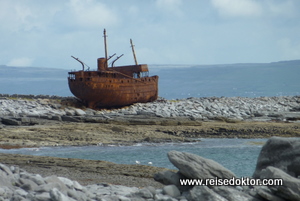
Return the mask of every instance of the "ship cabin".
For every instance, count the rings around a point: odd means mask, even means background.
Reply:
[[[127,79],[125,78],[135,79],[149,77],[148,64],[131,65],[115,67],[107,67],[107,63],[105,58],[99,58],[98,61],[98,66],[97,71],[86,71],[84,70],[84,66],[83,64],[83,69],[80,71],[75,71],[69,72],[69,77],[70,81],[74,81],[79,79],[80,81],[87,80],[87,81],[93,77],[99,77],[116,78],[120,78]]]

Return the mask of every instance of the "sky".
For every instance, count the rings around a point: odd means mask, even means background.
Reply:
[[[138,63],[169,65],[197,65],[243,63],[266,63],[287,60],[295,60],[300,59],[300,0],[125,0],[0,0],[0,65],[41,67],[71,69],[80,69],[81,65],[70,56],[76,56],[92,68],[96,68],[97,58],[104,57],[103,30],[106,29],[107,33],[108,55],[116,53],[115,57],[124,54],[114,65],[121,65],[134,64],[130,43],[131,38],[133,41]]]

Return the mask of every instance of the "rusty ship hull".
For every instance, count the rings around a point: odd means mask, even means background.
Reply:
[[[82,71],[78,71],[76,72],[71,72],[68,81],[70,90],[73,94],[75,96],[85,103],[87,107],[94,108],[103,108],[120,107],[140,102],[142,103],[154,101],[158,98],[158,76],[145,77],[141,78],[129,78],[115,72]]]
[[[115,67],[114,64],[123,54],[119,56],[114,60],[112,62],[111,67],[108,67],[108,60],[112,58],[115,54],[108,58],[107,52],[106,33],[104,28],[104,35],[105,57],[99,58],[97,60],[97,70],[92,71],[88,70],[85,70],[85,65],[80,59],[71,56],[76,60],[82,64],[82,70],[78,71],[69,72],[68,82],[70,91],[88,107],[93,108],[108,108],[125,106],[140,102],[142,103],[154,101],[158,98],[158,76],[149,76],[148,66],[145,64],[138,64],[134,50],[134,46],[130,38],[130,41],[135,62],[135,65],[131,65]]]

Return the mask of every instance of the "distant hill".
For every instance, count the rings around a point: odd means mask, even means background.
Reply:
[[[250,63],[232,64],[210,65],[149,65],[150,75],[159,75],[159,95],[168,99],[185,98],[189,97],[228,96],[244,96],[248,97],[267,96],[294,95],[300,95],[300,60],[295,60],[291,61],[284,61],[268,63]],[[68,70],[51,68],[19,67],[14,67],[2,65],[0,68],[0,93],[5,94],[30,94],[37,95],[41,94],[46,95],[72,96],[67,83]]]

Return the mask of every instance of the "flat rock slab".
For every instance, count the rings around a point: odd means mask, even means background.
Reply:
[[[231,178],[236,177],[235,174],[218,163],[212,160],[204,158],[200,156],[194,154],[182,152],[175,151],[171,151],[168,153],[168,157],[171,163],[179,169],[180,173],[187,177],[187,178],[194,179],[200,179],[217,178],[226,178],[230,179]]]

